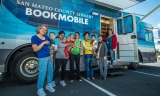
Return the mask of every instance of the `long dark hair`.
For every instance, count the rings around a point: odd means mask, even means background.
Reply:
[[[108,31],[110,30],[110,32],[111,30],[113,35],[113,30],[110,28],[107,29],[106,37],[110,36],[109,35]]]
[[[77,33],[79,36],[78,40],[80,37],[80,33],[79,32],[75,32],[75,36]],[[76,35],[75,38],[76,40]]]

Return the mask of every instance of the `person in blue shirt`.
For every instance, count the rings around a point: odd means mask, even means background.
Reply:
[[[45,96],[46,94],[43,89],[43,87],[46,75],[47,75],[47,79],[48,83],[46,87],[46,91],[47,90],[50,92],[54,92],[55,90],[52,86],[53,70],[53,64],[51,60],[50,59],[50,50],[49,46],[50,42],[50,38],[47,36],[46,36],[48,29],[46,25],[43,24],[39,26],[36,31],[37,33],[36,35],[32,36],[31,41],[32,47],[34,51],[35,52],[36,52],[38,57],[39,63],[39,69],[38,67],[39,72],[38,76],[37,89],[38,87],[37,95],[41,96]]]

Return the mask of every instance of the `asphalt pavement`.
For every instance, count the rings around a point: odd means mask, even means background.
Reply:
[[[99,78],[99,71],[95,71],[95,76],[96,80],[92,81],[94,80],[89,81],[84,78],[82,82],[76,81],[75,79],[73,83],[69,82],[68,74],[67,73],[66,80],[67,86],[63,87],[59,85],[59,81],[60,79],[59,77],[56,81],[55,93],[51,93],[46,90],[45,91],[47,94],[47,96],[160,96],[160,61],[156,62],[158,63],[148,64],[144,64],[140,65],[138,70],[127,70],[123,72],[126,74],[119,76],[108,76],[106,80],[103,80]],[[36,96],[37,94],[36,84],[26,85],[20,85],[15,82],[12,78],[9,78],[8,80],[2,83],[0,83],[0,96]],[[85,77],[85,72],[82,72],[82,77]]]

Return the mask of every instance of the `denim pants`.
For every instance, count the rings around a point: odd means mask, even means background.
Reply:
[[[94,59],[92,54],[85,54],[85,58],[86,66],[86,78],[90,78],[94,77],[94,69],[89,67],[89,61]]]
[[[107,64],[107,60],[104,60],[104,58],[100,58],[99,61],[100,71],[100,75],[104,77],[105,79],[107,75],[107,68],[108,68]]]
[[[44,83],[46,76],[47,73],[47,80],[48,84],[51,84],[52,83],[53,73],[53,63],[50,59],[50,57],[45,57],[43,58],[38,58],[39,60],[39,66],[38,71],[39,69],[38,82],[37,87],[38,89],[43,88]]]
[[[114,53],[113,49],[109,49],[110,54],[111,58],[111,64],[109,65],[114,65]]]

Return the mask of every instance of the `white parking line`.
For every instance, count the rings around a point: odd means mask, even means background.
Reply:
[[[99,86],[86,79],[82,77],[81,76],[82,79],[93,86],[102,91],[110,96],[116,96],[116,95],[110,92]]]
[[[128,70],[129,71],[137,73],[146,74],[144,75],[149,75],[153,76],[160,77],[160,75],[153,74],[142,72],[138,71],[134,71]]]

